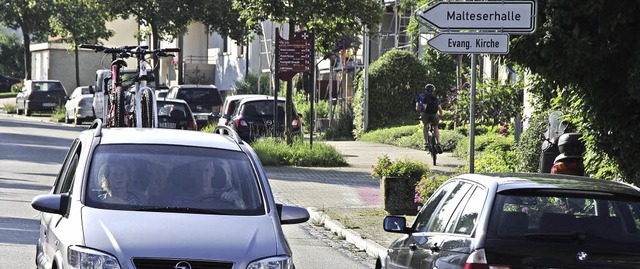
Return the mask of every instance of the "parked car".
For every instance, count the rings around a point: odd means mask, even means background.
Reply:
[[[21,90],[16,97],[17,114],[21,114],[24,112],[28,117],[34,112],[53,112],[57,106],[63,106],[67,98],[66,90],[59,80],[26,80]]]
[[[69,123],[73,120],[74,124],[77,125],[81,124],[84,121],[93,120],[95,117],[92,104],[93,104],[93,86],[82,86],[74,89],[74,90],[68,99],[65,104],[65,123]]]
[[[213,85],[179,85],[170,87],[169,92],[166,97],[185,100],[189,105],[196,119],[199,129],[204,127],[217,121],[220,116],[220,108],[223,102],[219,90]]]
[[[40,212],[40,233],[37,243],[35,260],[37,268],[279,268],[294,268],[292,253],[280,225],[301,223],[310,219],[306,208],[277,204],[264,170],[255,152],[226,126],[217,133],[211,133],[155,128],[103,128],[99,119],[73,141],[50,192],[34,197],[31,206]]]
[[[466,174],[449,179],[432,195],[417,215],[412,225],[407,227],[405,217],[387,216],[384,220],[384,230],[402,234],[377,261],[377,268],[458,268],[462,269],[495,268],[640,268],[640,260],[636,258],[640,253],[640,189],[626,183],[566,175],[540,174]]]
[[[177,129],[192,130],[197,130],[197,124],[191,110],[186,102],[180,99],[158,98],[156,103],[157,105],[158,127],[161,128]]]
[[[274,128],[280,136],[284,134],[285,122],[285,99],[278,99],[277,114],[277,118],[274,117],[274,97],[270,96],[260,96],[258,97],[250,97],[244,98],[239,101],[235,110],[231,116],[229,126],[240,135],[243,140],[250,142],[257,138],[272,135]],[[294,106],[291,118],[292,135],[303,136],[301,117],[296,111]],[[275,126],[274,119],[277,119],[278,126]]]
[[[18,83],[22,80],[21,79],[10,77],[0,74],[0,92],[10,92],[13,85]]]
[[[239,95],[232,95],[225,97],[223,105],[221,111],[221,115],[218,122],[218,125],[228,125],[232,114],[237,106],[237,105],[241,99],[249,97],[263,97],[268,95],[248,94],[241,94]]]

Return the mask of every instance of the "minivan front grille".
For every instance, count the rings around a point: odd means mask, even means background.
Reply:
[[[173,269],[180,268],[203,269],[232,269],[234,263],[230,262],[214,261],[190,260],[166,259],[144,258],[134,258],[133,261],[136,269]],[[185,266],[190,265],[187,267]]]

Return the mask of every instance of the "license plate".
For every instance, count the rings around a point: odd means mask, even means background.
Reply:
[[[208,120],[208,115],[198,115],[197,118],[199,120]]]
[[[175,129],[177,125],[175,124],[177,123],[167,122],[159,122],[158,125],[160,128],[166,128]]]
[[[47,107],[54,107],[55,105],[55,103],[43,103],[42,106]]]

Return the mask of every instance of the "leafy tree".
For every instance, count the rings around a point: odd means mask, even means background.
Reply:
[[[371,29],[376,29],[381,20],[382,8],[378,0],[344,0],[340,1],[330,0],[318,0],[314,1],[300,0],[281,1],[277,0],[246,0],[234,2],[234,8],[240,11],[241,17],[245,19],[249,28],[256,28],[259,23],[266,20],[283,23],[289,23],[289,38],[292,38],[297,25],[301,28],[314,33],[316,40],[316,51],[323,54],[331,51],[336,43],[345,35],[354,35],[361,32],[366,24]],[[289,122],[292,109],[292,82],[288,81],[286,88],[286,106],[285,121]],[[292,144],[290,125],[286,130],[287,143]]]
[[[587,149],[591,152],[602,153],[600,157],[587,160],[587,167],[598,167],[609,158],[617,164],[623,175],[625,181],[638,184],[640,180],[640,165],[635,161],[640,152],[640,144],[635,141],[640,128],[637,123],[640,118],[640,51],[640,20],[636,17],[640,9],[640,2],[631,0],[622,0],[613,5],[610,1],[596,0],[583,2],[538,0],[538,27],[535,33],[514,38],[508,58],[530,68],[533,72],[541,75],[563,90],[562,95],[575,111],[574,120],[586,143]]]
[[[22,34],[24,57],[24,71],[25,79],[31,79],[31,56],[30,47],[32,38],[39,39],[45,38],[49,32],[49,18],[51,15],[51,7],[54,0],[0,0],[0,22],[12,29],[16,30],[20,29]]]
[[[428,76],[427,68],[413,53],[403,50],[390,50],[370,65],[369,74],[369,90],[368,129],[373,130],[386,127],[418,123],[415,118],[419,115],[415,109],[414,100],[422,91]],[[360,75],[356,81],[356,93],[353,101],[355,132],[357,137],[364,132],[363,125],[364,96],[363,91],[363,79]]]
[[[53,6],[53,15],[50,21],[53,33],[69,40],[75,54],[76,80],[76,86],[80,86],[78,48],[79,44],[88,43],[95,43],[99,39],[107,39],[114,34],[106,28],[105,22],[110,19],[104,8],[100,6],[101,1],[95,0],[56,0]]]
[[[20,43],[16,34],[12,33],[8,34],[4,34],[0,33],[0,59],[3,59],[0,63],[0,73],[12,77],[24,77],[24,59],[23,57],[24,49]]]
[[[235,81],[236,90],[238,94],[267,94],[270,92],[269,85],[269,74],[259,74],[251,72],[245,76],[244,80],[240,81]]]

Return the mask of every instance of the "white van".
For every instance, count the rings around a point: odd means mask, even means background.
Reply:
[[[96,118],[99,118],[105,121],[105,116],[107,113],[107,109],[105,105],[106,100],[108,100],[108,94],[107,89],[110,82],[111,84],[111,71],[108,69],[101,69],[96,71],[96,77],[94,90],[93,107],[95,114]],[[122,77],[122,85],[123,89],[127,89],[135,83],[136,71],[135,69],[125,69],[121,71]]]

